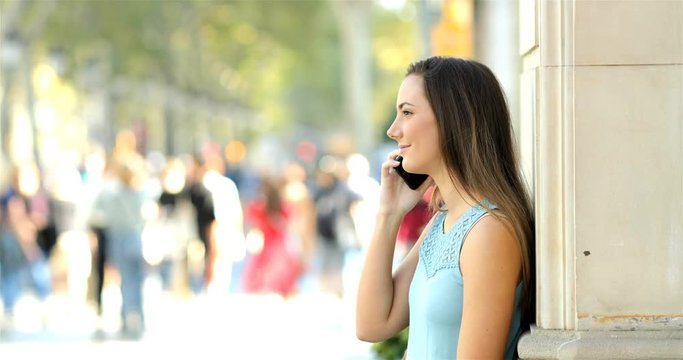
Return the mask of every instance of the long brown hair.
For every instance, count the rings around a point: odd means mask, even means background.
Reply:
[[[452,181],[461,185],[465,193],[474,199],[476,194],[480,194],[497,206],[498,212],[489,212],[512,228],[522,253],[522,274],[524,286],[524,295],[522,301],[522,310],[525,326],[534,320],[535,314],[535,249],[534,214],[530,198],[523,180],[516,156],[512,125],[505,97],[500,85],[495,76],[488,67],[475,61],[437,56],[415,62],[408,67],[406,74],[422,76],[426,96],[437,119],[440,149]],[[443,199],[436,188],[432,201],[432,207],[439,208]],[[480,204],[487,209],[486,204]]]
[[[283,210],[281,189],[282,185],[282,181],[278,178],[271,176],[265,176],[261,179],[260,190],[266,212],[269,216],[274,217],[280,216]]]

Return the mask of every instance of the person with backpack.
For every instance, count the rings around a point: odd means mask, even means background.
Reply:
[[[314,196],[314,201],[316,213],[317,245],[316,255],[317,259],[316,269],[322,291],[332,293],[340,297],[343,297],[343,287],[342,274],[345,253],[350,247],[360,247],[352,217],[352,209],[359,196],[351,190],[343,179],[335,171],[342,165],[338,163],[334,166],[325,165],[325,161],[335,161],[330,158],[324,158],[317,172],[316,179],[317,190]]]

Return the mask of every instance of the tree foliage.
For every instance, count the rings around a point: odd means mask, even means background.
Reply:
[[[294,124],[323,130],[333,127],[341,120],[342,105],[341,100],[342,54],[336,21],[329,2],[324,0],[262,0],[250,1],[184,0],[62,0],[52,2],[41,31],[36,35],[35,45],[43,49],[58,47],[62,49],[69,65],[65,76],[76,80],[79,72],[91,62],[106,62],[110,79],[122,78],[142,83],[150,82],[217,104],[230,104],[254,113],[264,122],[258,126],[260,131],[279,130]],[[380,98],[373,110],[376,125],[384,121],[388,102],[393,102],[399,72],[383,63],[382,59],[398,54],[400,59],[410,58],[415,44],[412,24],[399,21],[388,11],[377,16],[379,26],[372,50],[379,53],[373,74],[380,85],[375,92]],[[44,10],[48,0],[33,0],[24,15],[25,20]]]

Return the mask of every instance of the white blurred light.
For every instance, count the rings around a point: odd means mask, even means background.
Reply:
[[[264,244],[264,236],[262,232],[258,229],[251,229],[247,234],[246,239],[247,251],[251,254],[259,254],[263,250]]]
[[[349,156],[347,160],[347,167],[352,175],[368,175],[369,173],[370,167],[368,159],[363,155],[359,153],[356,153]]]
[[[386,9],[393,10],[398,10],[402,9],[405,5],[406,1],[404,0],[379,0],[379,5]]]
[[[19,189],[21,193],[27,196],[31,196],[37,193],[40,187],[40,175],[38,170],[36,166],[32,164],[25,164],[20,166],[19,171]]]
[[[413,3],[409,3],[403,8],[399,16],[402,21],[406,22],[410,22],[415,20],[417,14],[417,10],[415,5]]]

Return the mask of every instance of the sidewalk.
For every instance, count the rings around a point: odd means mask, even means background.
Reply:
[[[287,300],[274,296],[262,296],[235,294],[219,297],[203,296],[191,299],[181,299],[166,297],[146,291],[147,332],[139,341],[123,340],[116,331],[116,314],[105,314],[104,337],[96,340],[93,336],[96,320],[93,310],[86,307],[75,309],[56,299],[51,300],[43,323],[37,315],[38,304],[30,298],[23,299],[15,317],[15,331],[0,337],[0,352],[2,359],[41,359],[64,356],[93,357],[108,359],[137,359],[141,357],[158,357],[216,359],[309,359],[371,360],[370,345],[359,341],[355,337],[352,308],[340,301],[331,297],[310,294]]]

